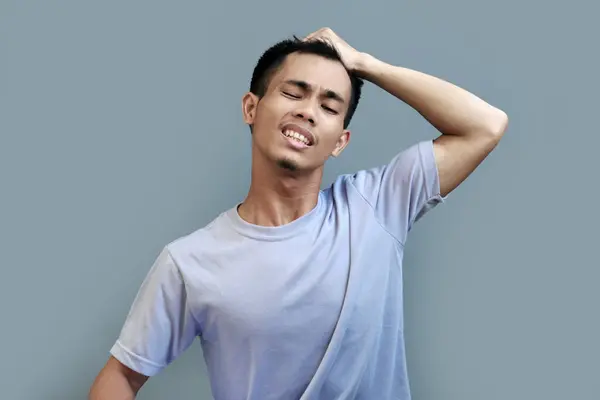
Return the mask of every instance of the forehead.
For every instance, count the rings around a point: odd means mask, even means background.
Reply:
[[[327,59],[317,55],[309,54],[293,53],[288,56],[281,67],[273,77],[272,83],[276,86],[288,80],[293,80],[304,81],[321,90],[332,90],[349,99],[351,91],[351,83],[349,75],[342,63],[338,61]]]

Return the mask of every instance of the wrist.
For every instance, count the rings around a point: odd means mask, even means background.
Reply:
[[[378,60],[370,54],[361,52],[356,59],[351,71],[358,76],[362,78],[368,78],[372,73],[376,69]]]

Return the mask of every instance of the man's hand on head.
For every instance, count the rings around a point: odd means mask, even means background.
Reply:
[[[316,40],[322,40],[334,46],[340,54],[343,63],[348,70],[355,73],[364,57],[364,53],[358,51],[351,46],[339,36],[330,28],[324,27],[310,34],[303,39],[307,41]]]

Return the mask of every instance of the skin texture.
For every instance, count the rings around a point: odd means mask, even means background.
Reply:
[[[299,175],[314,174],[323,168],[325,162],[329,156],[338,156],[348,143],[350,132],[343,128],[344,117],[348,107],[351,92],[350,79],[342,64],[316,55],[295,53],[288,56],[282,67],[273,77],[265,95],[260,99],[250,92],[243,98],[243,109],[245,122],[254,126],[253,143],[257,151],[255,155],[268,159],[286,159],[293,165],[292,169]],[[315,142],[306,149],[299,151],[287,145],[288,141],[281,133],[282,127],[289,122],[309,131],[314,136]],[[341,99],[336,100],[333,93]],[[328,98],[327,92],[333,92]]]
[[[133,400],[141,388],[148,379],[148,377],[130,369],[111,356],[96,378],[90,390],[88,400]]]

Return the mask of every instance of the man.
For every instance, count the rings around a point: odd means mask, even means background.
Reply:
[[[268,50],[259,61],[252,78],[251,89],[242,99],[243,116],[252,133],[252,172],[249,193],[242,203],[222,213],[205,227],[166,246],[145,279],[107,363],[92,386],[90,399],[132,399],[150,375],[155,375],[186,350],[197,336],[201,340],[215,400],[259,399],[263,400],[410,399],[405,359],[402,302],[402,257],[407,234],[414,223],[464,181],[496,146],[508,125],[506,114],[460,88],[425,74],[388,64],[351,47],[327,27],[299,40],[285,41]],[[339,156],[350,140],[348,126],[359,99],[363,79],[372,82],[415,109],[443,134],[434,140],[424,140],[403,151],[383,166],[339,177],[325,190],[320,190],[324,164],[330,156]]]

